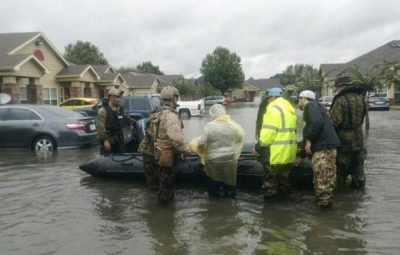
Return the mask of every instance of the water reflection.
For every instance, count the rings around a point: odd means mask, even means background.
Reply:
[[[93,178],[78,169],[79,164],[97,156],[98,147],[79,150],[60,150],[51,157],[39,157],[26,150],[0,150],[0,197],[2,204],[0,211],[0,254],[275,254],[397,254],[400,247],[398,240],[400,232],[400,198],[398,190],[400,179],[400,129],[400,112],[371,112],[371,127],[366,144],[369,154],[366,163],[367,186],[365,192],[356,193],[346,189],[335,193],[334,210],[322,211],[315,205],[313,191],[305,190],[297,191],[288,201],[272,204],[265,204],[259,191],[239,190],[237,200],[223,199],[209,200],[205,188],[177,187],[175,202],[169,206],[160,206],[157,202],[157,195],[146,190],[143,183]],[[257,106],[248,105],[244,107],[235,106],[227,109],[230,115],[246,129],[246,142],[254,142],[254,128]],[[203,126],[209,119],[205,117],[185,120],[185,135],[187,139],[200,135]]]

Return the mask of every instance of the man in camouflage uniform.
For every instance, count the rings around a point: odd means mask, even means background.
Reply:
[[[158,112],[151,113],[146,125],[145,131],[145,135],[139,146],[138,151],[142,153],[143,157],[143,165],[145,173],[146,183],[150,189],[155,191],[158,190],[159,182],[159,172],[157,163],[155,162],[154,153],[154,142],[156,141],[158,134],[157,135],[161,115],[161,111],[156,111]]]
[[[111,154],[120,153],[126,152],[126,148],[124,142],[124,138],[122,129],[121,124],[121,119],[126,118],[123,113],[123,111],[119,104],[122,93],[121,91],[115,88],[111,88],[108,92],[108,103],[99,110],[96,123],[96,127],[100,144],[100,154],[103,155],[111,153]],[[135,122],[131,119],[128,120],[129,124]]]
[[[303,118],[305,125],[303,132],[303,146],[305,153],[312,155],[313,181],[317,202],[320,207],[327,207],[332,205],[333,193],[336,182],[336,148],[340,146],[339,140],[327,112],[319,103],[315,101],[316,97],[314,92],[308,90],[304,90],[299,95],[299,108],[304,111]]]
[[[364,188],[365,184],[365,178],[363,165],[365,153],[364,141],[362,129],[363,120],[367,110],[361,89],[354,86],[347,75],[336,79],[335,82],[335,86],[338,92],[334,98],[330,110],[330,116],[342,146],[338,149],[337,162],[337,177],[338,185],[343,185],[348,175],[350,174],[352,178],[351,187],[358,189]]]
[[[161,98],[163,101],[164,106],[161,111],[159,119],[159,124],[157,125],[156,135],[154,146],[154,150],[155,160],[158,165],[159,173],[159,202],[167,202],[173,200],[175,188],[175,171],[174,166],[176,162],[176,158],[182,154],[187,155],[191,153],[189,147],[185,141],[182,132],[183,125],[178,115],[175,110],[178,105],[177,102],[179,98],[179,92],[174,86],[166,86],[161,91]]]

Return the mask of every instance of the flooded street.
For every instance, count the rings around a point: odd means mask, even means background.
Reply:
[[[370,112],[371,127],[366,140],[368,155],[365,167],[367,182],[365,192],[354,192],[350,190],[340,190],[335,195],[334,209],[324,212],[315,205],[313,192],[308,190],[296,191],[290,199],[281,203],[265,204],[259,191],[239,191],[237,199],[209,199],[204,188],[178,187],[174,204],[161,207],[157,202],[157,195],[145,189],[143,183],[94,178],[79,170],[78,165],[98,155],[98,147],[79,150],[61,150],[50,158],[38,157],[25,150],[0,150],[0,197],[2,205],[0,209],[0,254],[396,254],[400,248],[399,238],[400,234],[400,111]],[[246,142],[254,144],[254,131],[257,106],[252,104],[244,104],[227,109],[233,118],[246,129]],[[189,139],[199,136],[208,117],[185,120],[185,137]]]

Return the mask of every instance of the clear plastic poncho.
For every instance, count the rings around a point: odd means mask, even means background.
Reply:
[[[198,142],[196,151],[204,158],[204,170],[209,177],[215,181],[222,182],[232,186],[236,186],[237,174],[237,162],[243,147],[244,141],[244,129],[229,117],[231,116],[225,114],[223,106],[219,105],[215,107],[210,108],[210,116],[214,119],[205,125],[203,133],[200,138],[195,139],[192,141],[192,145]]]

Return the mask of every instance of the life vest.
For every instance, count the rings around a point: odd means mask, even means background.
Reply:
[[[120,132],[121,132],[121,126],[120,119],[124,118],[123,117],[121,113],[121,109],[116,110],[118,111],[113,111],[111,107],[108,105],[104,105],[106,106],[103,106],[106,112],[106,118],[105,125],[107,133],[107,134],[112,135],[114,135]]]
[[[288,101],[280,97],[279,97],[268,104],[266,113],[264,114],[262,128],[260,134],[260,142],[262,146],[270,146],[270,164],[272,165],[287,164],[292,163],[296,160],[297,142],[297,137],[296,133],[297,123],[297,118],[295,109]]]

